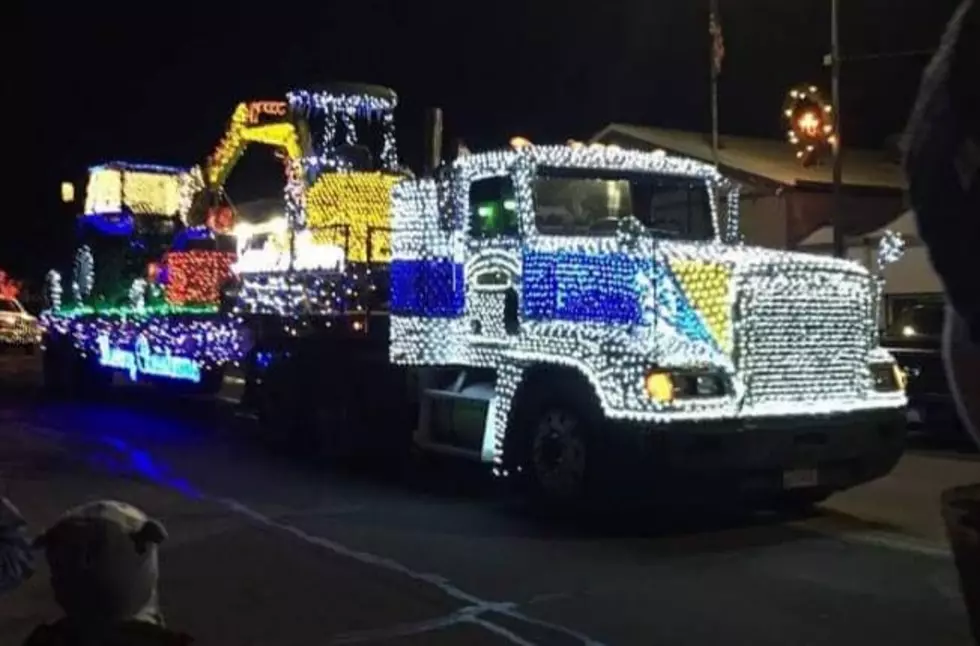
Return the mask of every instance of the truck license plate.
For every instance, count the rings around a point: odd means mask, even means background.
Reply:
[[[819,474],[817,469],[799,469],[785,471],[783,475],[783,484],[785,489],[796,489],[800,488],[813,487],[819,485]]]

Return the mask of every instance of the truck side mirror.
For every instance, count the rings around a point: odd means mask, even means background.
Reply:
[[[900,260],[904,254],[906,245],[904,238],[898,233],[890,230],[886,230],[879,241],[876,254],[876,268],[878,275],[889,265]]]
[[[720,216],[719,223],[722,229],[720,238],[727,244],[736,245],[743,244],[744,240],[741,232],[738,214],[738,206],[740,198],[740,188],[736,183],[726,189],[719,190],[717,194],[717,204]]]

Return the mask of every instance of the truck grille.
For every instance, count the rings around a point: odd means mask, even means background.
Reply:
[[[871,284],[866,276],[809,270],[784,272],[777,275],[746,275],[740,282],[740,296],[736,309],[736,353],[737,368],[746,386],[744,406],[754,407],[785,403],[816,403],[858,399],[865,396],[870,385],[870,375],[867,363],[872,335],[872,305]]]

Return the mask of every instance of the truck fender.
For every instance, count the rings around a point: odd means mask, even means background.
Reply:
[[[601,390],[594,375],[585,364],[578,360],[566,357],[544,355],[530,360],[523,355],[520,359],[503,356],[497,372],[496,392],[487,415],[487,428],[484,435],[482,458],[484,462],[492,463],[494,475],[507,477],[511,454],[509,447],[513,445],[514,435],[511,431],[518,415],[522,395],[531,392],[542,379],[562,378],[575,382],[589,390],[601,408],[602,404]]]

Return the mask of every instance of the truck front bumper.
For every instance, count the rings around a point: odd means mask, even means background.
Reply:
[[[654,426],[619,423],[609,430],[606,439],[595,444],[602,479],[613,485],[627,485],[622,494],[634,493],[646,498],[652,496],[665,502],[718,501],[727,498],[768,499],[789,493],[819,498],[881,477],[892,471],[905,447],[906,421],[903,408],[813,417],[787,417],[724,421],[680,422]],[[802,473],[817,478],[802,485],[788,476]]]

